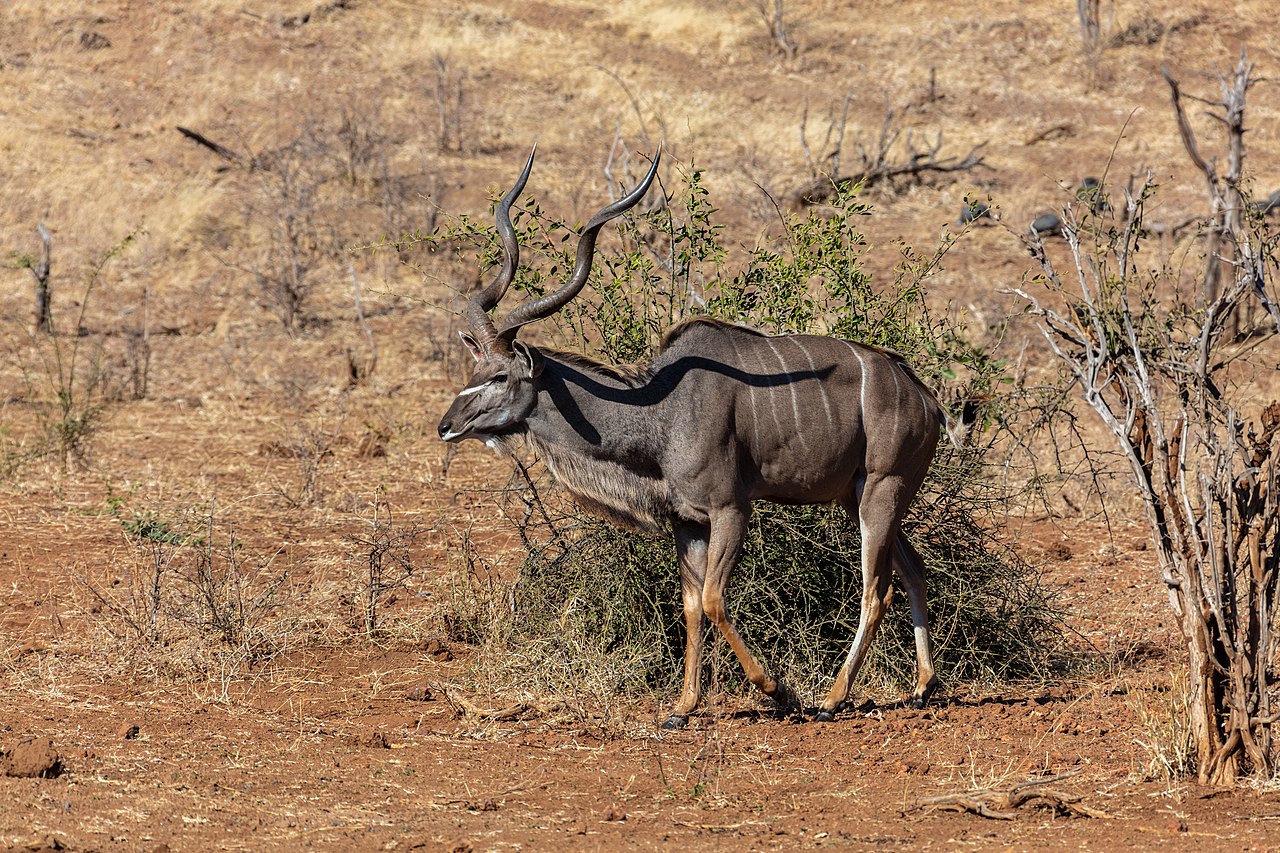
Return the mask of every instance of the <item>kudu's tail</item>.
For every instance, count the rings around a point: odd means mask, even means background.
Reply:
[[[943,412],[945,427],[949,440],[957,450],[962,451],[966,449],[973,429],[977,421],[981,409],[982,401],[977,398],[971,397],[963,399],[959,416],[955,417],[944,408]]]

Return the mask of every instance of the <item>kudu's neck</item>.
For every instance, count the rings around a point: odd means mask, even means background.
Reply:
[[[537,403],[526,419],[527,438],[555,476],[582,504],[624,525],[652,532],[661,530],[669,517],[668,492],[661,468],[662,453],[667,443],[668,420],[662,410],[666,396],[645,368],[616,368],[571,355],[544,352],[544,367],[539,378]]]
[[[664,395],[654,387],[652,377],[645,367],[616,367],[602,364],[583,357],[556,352],[544,352],[544,368],[538,380],[539,391],[535,407],[527,419],[528,429],[534,438],[554,444],[565,451],[621,461],[632,460],[640,465],[656,461],[665,445],[667,423],[660,410]]]

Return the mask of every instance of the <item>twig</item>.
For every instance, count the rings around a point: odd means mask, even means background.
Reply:
[[[925,798],[917,808],[936,807],[959,812],[968,812],[992,819],[1010,820],[1017,816],[1015,810],[1033,800],[1042,800],[1055,810],[1074,816],[1104,819],[1112,818],[1109,813],[1080,804],[1081,796],[1069,795],[1044,788],[1046,785],[1069,778],[1079,773],[1078,769],[1050,777],[1030,780],[1017,784],[1006,790],[982,789],[971,789],[965,792]]]
[[[558,700],[544,704],[533,702],[516,702],[499,709],[485,709],[477,706],[455,691],[447,688],[441,688],[441,693],[459,715],[494,721],[509,721],[519,719],[531,713],[535,713],[539,716],[546,716],[566,708],[566,704]]]
[[[188,138],[200,145],[207,148],[220,157],[234,163],[240,163],[244,160],[240,154],[213,141],[197,132],[178,125],[175,129]]]

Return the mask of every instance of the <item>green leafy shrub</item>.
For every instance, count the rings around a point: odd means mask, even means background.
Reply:
[[[923,284],[955,241],[951,236],[929,257],[905,249],[892,287],[876,286],[860,264],[866,245],[856,222],[869,211],[852,192],[837,190],[830,210],[784,218],[781,237],[748,253],[736,270],[731,270],[700,170],[689,169],[681,197],[621,226],[622,247],[598,252],[590,287],[555,318],[551,334],[556,343],[616,362],[643,361],[674,322],[699,312],[773,333],[814,332],[859,340],[901,352],[930,386],[964,383],[955,391],[1000,405],[995,393],[1005,381],[1003,362],[969,341],[951,317],[930,312]],[[513,585],[495,585],[492,578],[455,588],[456,609],[470,614],[468,637],[485,639],[486,657],[505,661],[499,668],[532,690],[609,692],[672,688],[680,682],[684,641],[676,559],[672,542],[623,531],[569,507],[528,496],[538,481],[530,478],[516,524],[527,552]],[[1035,571],[994,534],[1009,495],[985,476],[979,451],[959,454],[945,444],[904,528],[926,562],[937,667],[945,683],[1042,677],[1060,660],[1061,624]],[[828,687],[856,632],[861,596],[860,546],[857,528],[838,507],[796,507],[757,502],[743,556],[729,589],[731,615],[750,647],[789,683],[812,695]],[[537,295],[572,267],[573,232],[529,202],[516,220],[527,265],[516,279],[515,288]],[[915,657],[909,607],[891,607],[862,677],[896,683],[913,678]],[[486,257],[497,257],[493,236],[466,222],[430,239],[475,242]],[[725,644],[716,644],[705,665],[723,674],[739,672]],[[497,630],[476,630],[473,614],[485,612],[504,622]],[[496,595],[510,599],[510,607],[485,608],[473,598]]]

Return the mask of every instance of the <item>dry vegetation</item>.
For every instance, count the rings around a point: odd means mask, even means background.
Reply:
[[[1069,4],[907,2],[853,12],[841,2],[338,2],[13,3],[0,10],[0,566],[0,777],[45,755],[25,738],[49,736],[65,770],[57,779],[1,778],[0,845],[37,847],[53,837],[73,849],[206,849],[213,846],[511,848],[862,846],[978,843],[1240,849],[1277,843],[1273,784],[1217,793],[1186,783],[1176,635],[1142,529],[1122,497],[1101,517],[1097,492],[1112,480],[1087,477],[1078,460],[1041,509],[1009,520],[1009,537],[1059,594],[1076,641],[1100,662],[1086,677],[1048,686],[958,689],[921,714],[880,701],[825,728],[776,721],[730,690],[717,694],[702,727],[661,740],[652,734],[663,697],[617,696],[604,709],[572,696],[492,695],[449,621],[460,566],[511,567],[516,540],[501,518],[510,465],[476,445],[449,450],[434,438],[435,423],[466,368],[456,343],[458,298],[479,276],[474,254],[348,251],[464,214],[484,218],[493,188],[510,180],[532,141],[542,152],[531,190],[545,210],[585,217],[661,141],[671,162],[698,164],[733,246],[762,240],[841,137],[845,174],[878,146],[890,110],[901,157],[939,142],[939,158],[981,150],[984,168],[886,179],[869,192],[867,269],[890,282],[901,242],[930,250],[969,198],[991,202],[1002,224],[967,232],[929,283],[931,299],[992,340],[1033,263],[1019,237],[1034,216],[1063,206],[1086,174],[1118,186],[1150,169],[1160,186],[1147,220],[1176,226],[1206,212],[1201,179],[1183,155],[1160,69],[1207,93],[1245,45],[1263,78],[1280,70],[1279,13],[1272,2],[1103,4],[1099,48],[1088,54]],[[1259,199],[1280,186],[1280,90],[1265,80],[1250,93],[1247,169]],[[928,797],[1017,806],[1028,780],[1057,777],[1051,796],[1019,807],[1007,824],[928,807]],[[41,263],[41,223],[49,230],[54,337],[37,332],[34,267]],[[1049,368],[1028,324],[1001,333],[1003,351],[1032,376]],[[1154,255],[1195,273],[1204,267],[1193,227],[1150,244]],[[1210,137],[1214,120],[1192,111],[1196,132]],[[199,144],[175,128],[189,128],[226,150]]]

